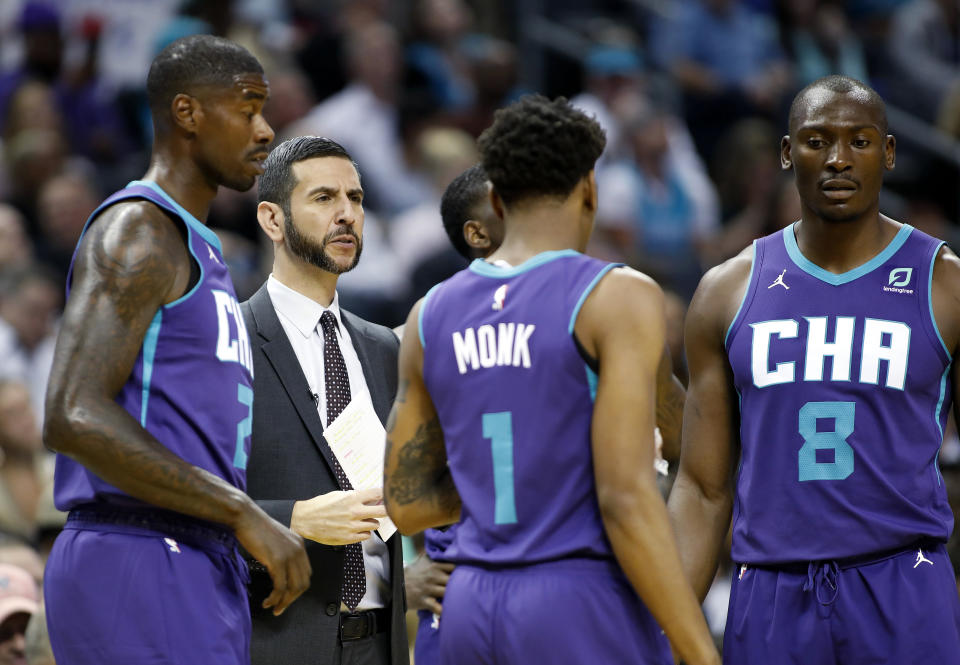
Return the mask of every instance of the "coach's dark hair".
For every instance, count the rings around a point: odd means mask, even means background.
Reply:
[[[791,104],[789,112],[789,130],[792,135],[800,116],[806,112],[808,105],[809,92],[818,89],[823,89],[840,94],[847,94],[853,92],[862,92],[866,106],[872,107],[880,113],[882,118],[881,133],[885,135],[888,130],[888,123],[885,102],[875,90],[865,83],[851,77],[840,75],[830,75],[813,81],[798,92]]]
[[[440,210],[444,228],[457,252],[470,261],[473,257],[473,249],[467,243],[463,234],[463,227],[466,221],[472,219],[477,207],[488,194],[488,183],[486,174],[481,164],[476,164],[457,176],[448,186],[442,196]]]
[[[244,74],[263,74],[262,67],[256,58],[242,46],[223,38],[210,35],[192,35],[174,41],[161,50],[151,64],[147,78],[147,97],[155,125],[166,121],[171,102],[178,93],[191,94],[198,86],[213,85],[231,86],[236,76]]]
[[[573,107],[563,96],[552,100],[540,95],[529,95],[496,112],[493,125],[483,132],[478,140],[483,167],[496,192],[507,205],[528,197],[547,196],[566,197],[581,179],[591,171],[604,148],[606,140],[603,130],[595,120]]]
[[[332,157],[342,158],[351,162],[359,175],[359,168],[344,147],[329,138],[313,136],[300,136],[288,140],[278,145],[272,150],[263,164],[264,173],[258,179],[258,202],[266,201],[280,205],[287,219],[291,219],[290,197],[298,182],[292,170],[292,164],[313,158]]]

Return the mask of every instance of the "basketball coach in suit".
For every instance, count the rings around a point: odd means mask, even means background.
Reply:
[[[355,266],[362,252],[363,195],[357,166],[339,143],[320,137],[298,137],[278,145],[264,163],[259,188],[258,222],[274,246],[273,271],[265,284],[241,307],[253,356],[254,388],[252,445],[247,467],[247,491],[267,513],[304,537],[313,573],[310,588],[279,617],[261,609],[255,589],[263,578],[252,565],[251,610],[253,614],[252,665],[407,665],[409,661],[406,631],[402,556],[399,533],[384,542],[374,530],[385,513],[380,489],[354,490],[324,436],[324,429],[351,402],[368,399],[382,424],[387,417],[396,392],[398,342],[392,331],[341,310],[336,291],[337,277]]]

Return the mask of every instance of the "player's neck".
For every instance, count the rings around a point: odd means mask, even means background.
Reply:
[[[335,295],[338,275],[326,271],[301,261],[296,262],[278,254],[273,265],[273,277],[289,288],[307,297],[325,307],[330,307]]]
[[[585,248],[585,240],[583,226],[576,215],[561,207],[530,209],[508,214],[504,221],[505,227],[505,236],[500,248],[488,257],[488,261],[504,260],[515,266],[543,252],[573,249],[582,252]]]
[[[862,265],[880,253],[893,239],[901,225],[897,222],[879,213],[875,213],[861,220],[854,220],[843,222],[833,222],[824,220],[812,215],[804,214],[800,222],[794,225],[794,232],[798,247],[805,258],[827,271],[836,274],[841,274]]]
[[[178,203],[200,221],[205,222],[211,203],[217,192],[217,186],[209,184],[194,162],[189,159],[176,157],[169,151],[159,148],[155,145],[149,168],[142,179],[155,182]]]

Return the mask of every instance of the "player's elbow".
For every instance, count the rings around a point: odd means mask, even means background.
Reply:
[[[46,400],[44,421],[42,434],[44,446],[52,451],[63,454],[70,455],[76,451],[77,433],[85,428],[88,418],[89,410],[67,399],[61,391],[51,391]]]
[[[391,501],[386,494],[384,500],[388,516],[393,522],[402,535],[410,536],[421,531],[426,527],[422,526],[422,512],[408,506],[400,505],[395,501]]]

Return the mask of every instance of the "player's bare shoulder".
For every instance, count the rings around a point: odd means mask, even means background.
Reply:
[[[166,303],[182,295],[190,279],[190,258],[183,235],[175,222],[154,204],[144,201],[122,201],[104,210],[93,222],[82,240],[77,256],[74,281],[77,286],[89,280],[110,284],[121,289],[154,291]]]
[[[955,352],[960,344],[960,257],[945,244],[940,250],[934,262],[934,268],[931,289],[931,297],[935,320],[946,345],[951,352]]]
[[[693,326],[708,334],[717,333],[723,335],[735,317],[749,284],[754,258],[754,248],[750,244],[737,255],[710,269],[701,280],[692,300],[688,313],[688,330]]]

